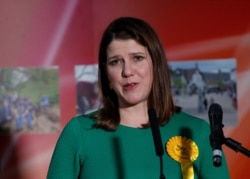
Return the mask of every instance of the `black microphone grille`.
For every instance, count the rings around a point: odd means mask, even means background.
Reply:
[[[223,112],[222,111],[222,107],[217,103],[212,103],[209,108],[208,112],[209,116],[211,115],[222,116]]]

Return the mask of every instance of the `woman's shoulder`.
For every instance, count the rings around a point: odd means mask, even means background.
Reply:
[[[180,113],[175,113],[170,120],[166,127],[170,131],[171,131],[173,135],[184,136],[191,139],[196,142],[198,143],[202,143],[202,140],[208,140],[208,136],[210,132],[210,128],[208,123],[206,120],[187,113],[185,112],[178,112]]]
[[[94,124],[95,124],[95,120],[93,116],[99,112],[100,111],[95,111],[87,114],[74,116],[74,117],[71,118],[71,119],[67,124],[66,126],[71,126],[75,128],[78,127],[82,129],[88,129],[93,128]]]
[[[201,118],[185,112],[181,111],[177,113],[173,113],[175,114],[173,115],[170,121],[174,122],[178,122],[182,124],[186,124],[198,126],[196,125],[208,125],[208,122],[204,119]]]

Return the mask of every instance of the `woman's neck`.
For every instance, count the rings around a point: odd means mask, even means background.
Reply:
[[[120,108],[119,110],[120,116],[120,124],[123,125],[131,127],[136,127],[134,128],[141,127],[142,127],[142,124],[146,124],[148,121],[148,119],[147,106],[143,105],[138,105],[140,106],[133,106],[124,108]]]

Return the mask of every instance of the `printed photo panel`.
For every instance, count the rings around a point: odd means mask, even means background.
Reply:
[[[0,133],[4,134],[21,133],[19,134],[28,133],[45,133],[58,132],[60,129],[60,115],[59,98],[58,75],[58,67],[45,67],[31,68],[17,67],[15,68],[0,68]]]
[[[76,112],[78,115],[85,114],[98,109],[101,107],[100,96],[98,82],[98,68],[96,64],[92,65],[79,65],[75,66],[75,71],[76,91]]]
[[[210,105],[214,103],[218,103],[222,107],[223,113],[223,125],[233,126],[237,125],[237,78],[236,63],[236,59],[216,59],[212,60],[210,59],[208,60],[187,61],[175,62],[170,62],[169,66],[171,73],[172,91],[174,98],[175,104],[182,107],[183,111],[196,116],[204,119],[208,121],[208,110]]]

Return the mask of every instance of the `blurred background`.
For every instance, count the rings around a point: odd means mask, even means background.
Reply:
[[[155,29],[159,35],[165,48],[167,57],[170,62],[175,62],[195,60],[236,59],[237,87],[237,123],[232,126],[224,126],[224,136],[233,138],[239,142],[246,148],[250,149],[249,128],[250,102],[247,98],[250,94],[250,17],[250,1],[246,0],[178,0],[174,1],[166,0],[158,0],[154,1],[148,0],[55,0],[51,1],[37,0],[0,0],[0,62],[1,74],[3,69],[31,69],[35,68],[44,69],[56,67],[57,71],[52,71],[48,79],[53,79],[56,85],[49,84],[49,97],[53,99],[53,106],[56,111],[53,125],[46,122],[49,130],[6,133],[0,134],[0,158],[1,162],[0,179],[45,179],[52,152],[61,130],[76,112],[77,101],[76,97],[77,93],[76,87],[75,66],[80,65],[95,65],[97,61],[99,41],[104,29],[112,19],[122,16],[133,16],[141,18],[149,22]],[[244,155],[223,146],[228,161],[231,177],[245,179],[249,177],[250,160]],[[1,92],[5,91],[4,75],[0,74]],[[32,88],[32,95],[38,89],[37,96],[32,99],[37,100],[40,88]],[[220,103],[223,109],[223,102]]]

